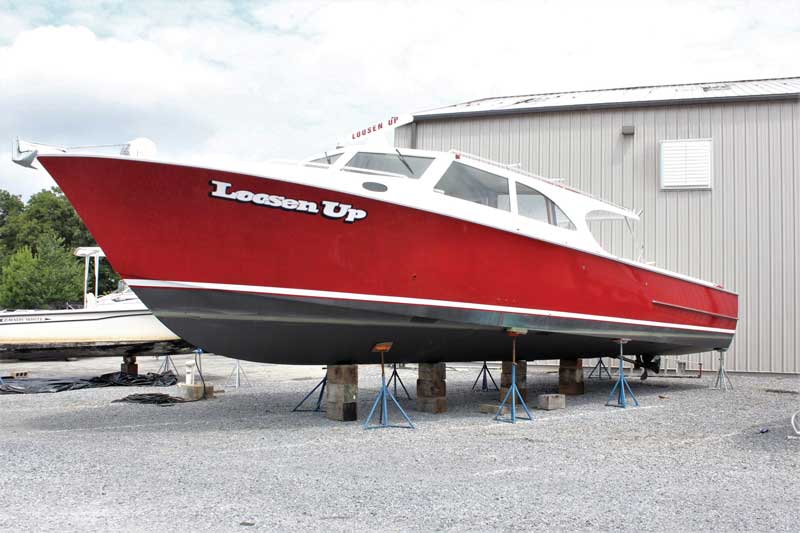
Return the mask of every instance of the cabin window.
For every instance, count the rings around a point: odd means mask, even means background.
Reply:
[[[433,158],[403,155],[396,153],[381,153],[357,152],[347,164],[345,168],[350,168],[392,173],[402,175],[410,178],[417,179],[422,176],[434,159]]]
[[[325,157],[315,159],[308,162],[312,163],[330,165],[334,164],[341,154],[332,154]]]
[[[574,230],[576,227],[566,215],[555,203],[538,191],[520,183],[516,183],[518,210],[519,215],[566,229]]]
[[[435,186],[434,190],[443,194],[487,206],[503,210],[510,211],[509,187],[507,179],[458,162],[454,162]]]

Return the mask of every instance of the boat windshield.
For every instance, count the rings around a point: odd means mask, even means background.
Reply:
[[[308,163],[311,163],[325,165],[331,165],[335,163],[338,158],[343,154],[340,153],[338,154],[332,154],[324,156],[324,157],[308,161]]]
[[[414,179],[419,179],[424,173],[435,158],[404,155],[397,153],[385,153],[357,152],[343,169],[351,169],[381,172],[403,176]]]

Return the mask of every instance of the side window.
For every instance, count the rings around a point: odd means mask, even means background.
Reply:
[[[510,211],[510,201],[508,179],[460,163],[454,162],[435,186],[434,190],[443,194],[479,204],[503,210]]]
[[[516,183],[518,210],[519,215],[566,229],[575,230],[576,228],[572,222],[558,206],[548,198],[536,190],[520,183]]]
[[[519,215],[543,222],[550,223],[548,215],[548,199],[538,191],[532,188],[516,182],[517,199],[518,203],[518,211]]]

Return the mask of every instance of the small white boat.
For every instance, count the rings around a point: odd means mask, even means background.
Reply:
[[[153,315],[128,286],[122,284],[116,292],[97,298],[97,278],[99,262],[104,255],[100,248],[86,247],[76,249],[75,255],[85,258],[84,306],[79,309],[49,310],[0,310],[0,359],[31,359],[94,356],[167,354],[185,351],[189,346],[157,319]],[[87,292],[89,265],[93,258],[95,269],[95,294]]]

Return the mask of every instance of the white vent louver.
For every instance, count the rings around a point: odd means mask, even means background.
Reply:
[[[682,140],[669,140],[661,141],[660,148],[660,165],[661,189],[710,189],[712,185],[712,139],[684,139]]]

